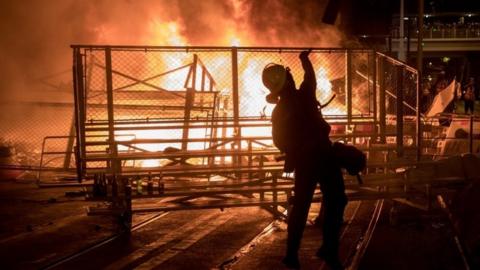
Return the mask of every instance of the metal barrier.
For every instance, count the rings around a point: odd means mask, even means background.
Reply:
[[[28,84],[31,91],[20,100],[10,101],[1,105],[8,114],[1,118],[0,145],[9,147],[12,157],[5,161],[8,165],[36,167],[42,158],[42,141],[49,136],[76,136],[76,127],[72,126],[75,112],[84,111],[83,120],[92,124],[108,120],[107,78],[112,78],[113,121],[137,119],[141,121],[148,119],[208,119],[253,117],[268,119],[272,106],[266,103],[264,97],[267,93],[261,82],[260,74],[264,66],[271,61],[290,66],[298,84],[303,77],[297,54],[304,48],[242,48],[220,47],[172,47],[110,46],[110,72],[107,77],[106,46],[73,46],[75,53],[75,77],[83,79],[75,82],[76,89],[84,89],[85,106],[81,108],[73,104],[69,81],[70,70],[50,75]],[[323,112],[330,119],[344,118],[350,121],[371,121],[375,127],[374,132],[387,131],[379,128],[381,104],[380,75],[375,66],[380,58],[390,59],[369,50],[357,50],[318,48],[312,51],[312,60],[317,71],[318,97],[321,102],[327,101],[334,93],[338,96]],[[51,140],[50,144],[55,143],[55,151],[69,153],[75,142],[70,140]],[[160,137],[184,138],[201,135],[188,133],[185,129],[166,131]],[[234,128],[222,131],[230,134],[221,134],[222,130],[203,130],[203,136],[229,136],[235,132]],[[373,129],[367,125],[360,127],[350,125],[333,131],[337,133],[350,133],[363,129]],[[53,163],[56,169],[64,169],[65,161],[58,157],[58,162]],[[139,138],[155,137],[152,132],[144,131]],[[109,140],[108,132],[93,132],[84,136],[106,135]],[[75,168],[76,162],[70,162],[70,169]]]
[[[239,126],[240,118],[267,119],[273,107],[265,101],[266,90],[261,82],[261,71],[266,64],[274,62],[289,66],[298,84],[301,80],[303,73],[297,54],[304,48],[247,48],[213,47],[153,47],[131,46],[73,46],[74,53],[77,132],[79,156],[82,160],[86,159],[88,142],[85,137],[97,134],[105,134],[110,145],[97,146],[97,150],[107,152],[113,157],[116,153],[114,147],[115,138],[127,129],[131,133],[134,125],[145,125],[136,131],[138,138],[175,138],[184,140],[178,147],[182,150],[188,150],[187,138],[209,137],[244,136]],[[403,119],[405,115],[416,116],[416,93],[417,77],[414,69],[387,56],[367,50],[327,49],[312,49],[311,59],[317,72],[318,100],[324,103],[335,93],[336,99],[322,112],[330,119],[344,118],[346,127],[339,132],[347,133],[360,130],[355,126],[355,122],[368,122],[372,125],[363,127],[376,134],[373,139],[385,142],[388,131],[387,115],[394,116],[396,137],[393,142],[397,144],[400,155],[403,144]],[[166,118],[174,121],[183,120],[176,129],[158,128]],[[222,128],[211,125],[220,119],[231,119],[233,126]],[[250,131],[270,136],[268,125],[261,130]],[[197,128],[192,120],[202,122],[205,127]],[[118,129],[122,123],[130,124],[130,128]],[[153,151],[162,150],[158,147],[150,146]],[[106,129],[94,129],[93,126],[101,126]],[[80,168],[83,175],[86,168]]]
[[[429,132],[424,132],[423,141],[425,145],[425,153],[431,155],[435,159],[442,159],[457,155],[460,153],[469,153],[471,154],[480,153],[480,117],[473,115],[459,114],[443,113],[435,117],[423,118],[424,126],[429,128]]]
[[[268,92],[261,82],[262,69],[269,63],[275,62],[289,67],[297,84],[304,78],[298,55],[304,48],[289,48],[108,46],[73,45],[76,131],[77,135],[76,159],[78,179],[94,179],[92,193],[111,202],[113,209],[132,212],[131,199],[147,197],[177,197],[175,204],[167,209],[179,209],[201,207],[230,207],[246,205],[264,205],[278,215],[277,207],[287,205],[278,203],[280,196],[290,197],[291,181],[282,172],[282,163],[275,160],[278,153],[271,141],[270,113],[273,107],[264,100]],[[318,101],[324,103],[336,94],[332,103],[321,111],[332,127],[331,138],[354,144],[369,153],[369,162],[374,165],[368,170],[386,173],[392,169],[385,167],[385,161],[401,158],[415,157],[416,151],[405,152],[416,148],[419,144],[418,78],[416,70],[388,56],[369,50],[359,49],[313,48],[310,57],[316,72]],[[217,201],[195,206],[192,200],[213,196]],[[240,201],[234,194],[249,198],[250,202]],[[210,179],[222,178],[220,186]],[[265,194],[270,194],[272,200],[265,200]],[[126,134],[134,134],[136,138],[127,138]],[[233,204],[228,195],[236,198]],[[185,178],[191,179],[186,186]],[[199,187],[198,180],[205,185]]]

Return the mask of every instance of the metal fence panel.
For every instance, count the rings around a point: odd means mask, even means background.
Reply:
[[[303,78],[303,72],[298,55],[305,48],[250,48],[210,47],[74,46],[75,68],[75,74],[78,127],[81,153],[112,153],[110,141],[119,141],[159,139],[178,139],[177,143],[138,143],[135,149],[130,146],[120,146],[119,151],[164,151],[167,147],[189,149],[206,149],[214,144],[212,138],[243,136],[270,136],[269,119],[273,105],[267,103],[265,97],[269,92],[263,85],[261,79],[262,69],[269,63],[278,63],[290,68],[298,88]],[[359,128],[358,121],[370,122],[373,127],[368,131],[384,136],[398,131],[391,123],[396,120],[398,109],[397,95],[402,91],[404,119],[415,119],[417,76],[415,71],[399,62],[370,50],[314,48],[310,56],[317,76],[317,99],[324,104],[335,94],[336,98],[322,112],[329,121],[346,121],[349,126],[340,129],[340,133],[354,132]],[[19,141],[37,155],[25,154],[33,159],[22,164],[38,164],[43,137],[54,135],[72,135],[73,98],[70,94],[68,106],[51,108],[22,117],[22,121],[8,121],[6,116],[2,116],[2,139]],[[54,145],[46,147],[67,153],[72,144],[69,140],[49,140]],[[401,89],[400,90],[398,66],[403,66]],[[181,139],[206,139],[210,140],[182,143]],[[238,119],[251,126],[243,126],[239,134]],[[18,132],[25,126],[31,128],[31,132]],[[108,166],[103,161],[90,166]],[[59,167],[66,164],[57,157]],[[109,119],[109,104],[114,115]],[[111,90],[112,105],[109,102],[109,86]],[[20,138],[19,134],[29,134],[27,138]],[[388,123],[382,128],[382,117]],[[30,148],[26,140],[37,146]],[[385,62],[379,70],[379,61]],[[109,133],[113,126],[113,139]],[[251,124],[261,120],[261,125]],[[412,136],[405,145],[411,144]],[[111,64],[106,60],[111,55]],[[71,168],[76,162],[69,162]],[[234,147],[226,143],[225,147]],[[375,141],[382,139],[373,137]]]

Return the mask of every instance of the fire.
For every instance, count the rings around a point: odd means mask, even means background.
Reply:
[[[241,69],[239,84],[240,89],[242,89],[241,103],[242,113],[244,115],[251,115],[252,113],[257,114],[253,116],[259,116],[266,105],[270,113],[273,108],[271,104],[266,103],[265,97],[268,93],[268,91],[264,86],[262,82],[261,76],[264,66],[269,63],[269,58],[261,56],[257,58],[240,58],[240,71]]]
[[[233,47],[237,47],[241,46],[241,38],[239,38],[239,36],[231,30],[228,30],[226,36],[227,44],[228,44]]]
[[[233,37],[231,38],[230,39],[230,45],[234,47],[239,47],[240,45],[240,39],[236,38],[237,37]]]
[[[148,25],[149,33],[147,42],[153,44],[164,44],[172,46],[186,46],[188,45],[185,37],[180,34],[180,29],[179,25],[175,22],[163,22],[158,19],[152,19]]]
[[[321,104],[325,104],[332,97],[333,93],[332,88],[332,84],[327,75],[327,68],[320,66],[316,72],[317,86],[317,98]],[[323,115],[341,115],[345,114],[344,109],[331,105],[324,108],[322,110]]]
[[[317,84],[317,93],[320,94],[319,99],[322,104],[326,102],[331,94],[332,94],[332,85],[330,81],[327,76],[327,72],[325,68],[321,67],[317,70],[316,74]]]
[[[247,53],[239,53],[238,57],[240,100],[240,116],[270,116],[274,106],[267,103],[265,97],[269,92],[263,85],[261,76],[264,66],[271,62],[282,62],[282,56],[277,59],[272,59],[272,54],[255,54],[253,57]],[[172,53],[161,53],[155,54],[155,61],[145,58],[145,72],[154,70],[159,73],[176,70],[154,81],[156,85],[168,91],[184,91],[185,83],[188,76],[189,69],[193,63],[193,54],[185,52],[176,52]],[[152,44],[164,44],[172,46],[188,46],[187,40],[182,34],[182,28],[175,22],[164,22],[154,18],[148,25],[149,33],[147,43]],[[180,139],[182,135],[182,130],[136,130],[138,131],[117,132],[116,141],[125,140],[130,134],[136,139],[163,139],[167,138]],[[203,60],[199,55],[199,59],[204,64],[209,73],[215,77],[218,74],[225,74],[225,68],[232,64],[230,53],[222,54],[208,55],[208,59]],[[323,65],[316,70],[317,84],[317,95],[321,103],[325,102],[332,96],[332,85],[327,75],[328,71]],[[182,144],[165,144],[147,143],[134,145],[135,151],[148,151],[153,152],[162,151],[168,146],[180,149]],[[248,44],[248,39],[239,37],[234,29],[227,29],[223,41],[233,46],[239,46],[244,42]],[[254,128],[242,129],[242,136],[270,136],[272,130],[268,127]],[[205,138],[209,130],[193,128],[189,130],[189,138]],[[133,166],[154,167],[165,165],[160,160],[142,160]],[[205,143],[188,143],[188,150],[205,148]],[[327,108],[323,110],[325,114],[337,114],[341,113],[337,108]],[[119,151],[133,151],[130,147],[122,146]],[[201,68],[196,68],[197,78],[201,77]],[[231,93],[231,89],[221,87],[223,92]],[[200,89],[200,80],[196,81],[195,89]],[[230,137],[233,133],[232,128],[226,131]],[[295,78],[298,84],[302,78]],[[191,83],[187,83],[187,87],[192,87]]]

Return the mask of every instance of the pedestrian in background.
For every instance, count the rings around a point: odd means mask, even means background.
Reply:
[[[474,113],[475,97],[475,82],[473,77],[471,77],[465,88],[463,97],[464,101],[465,114],[471,113],[472,114]]]

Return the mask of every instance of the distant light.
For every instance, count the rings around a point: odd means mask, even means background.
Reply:
[[[445,57],[442,58],[442,60],[444,63],[448,63],[450,60],[450,58],[445,56]]]
[[[472,17],[472,14],[468,13],[470,14],[467,14],[468,17]]]
[[[427,18],[429,18],[431,16],[428,14],[423,15]]]
[[[363,35],[360,37],[364,38],[367,38],[367,35]]]
[[[407,21],[408,20],[410,19],[407,17],[402,18]]]
[[[428,65],[431,66],[433,65],[432,62],[429,62]]]

